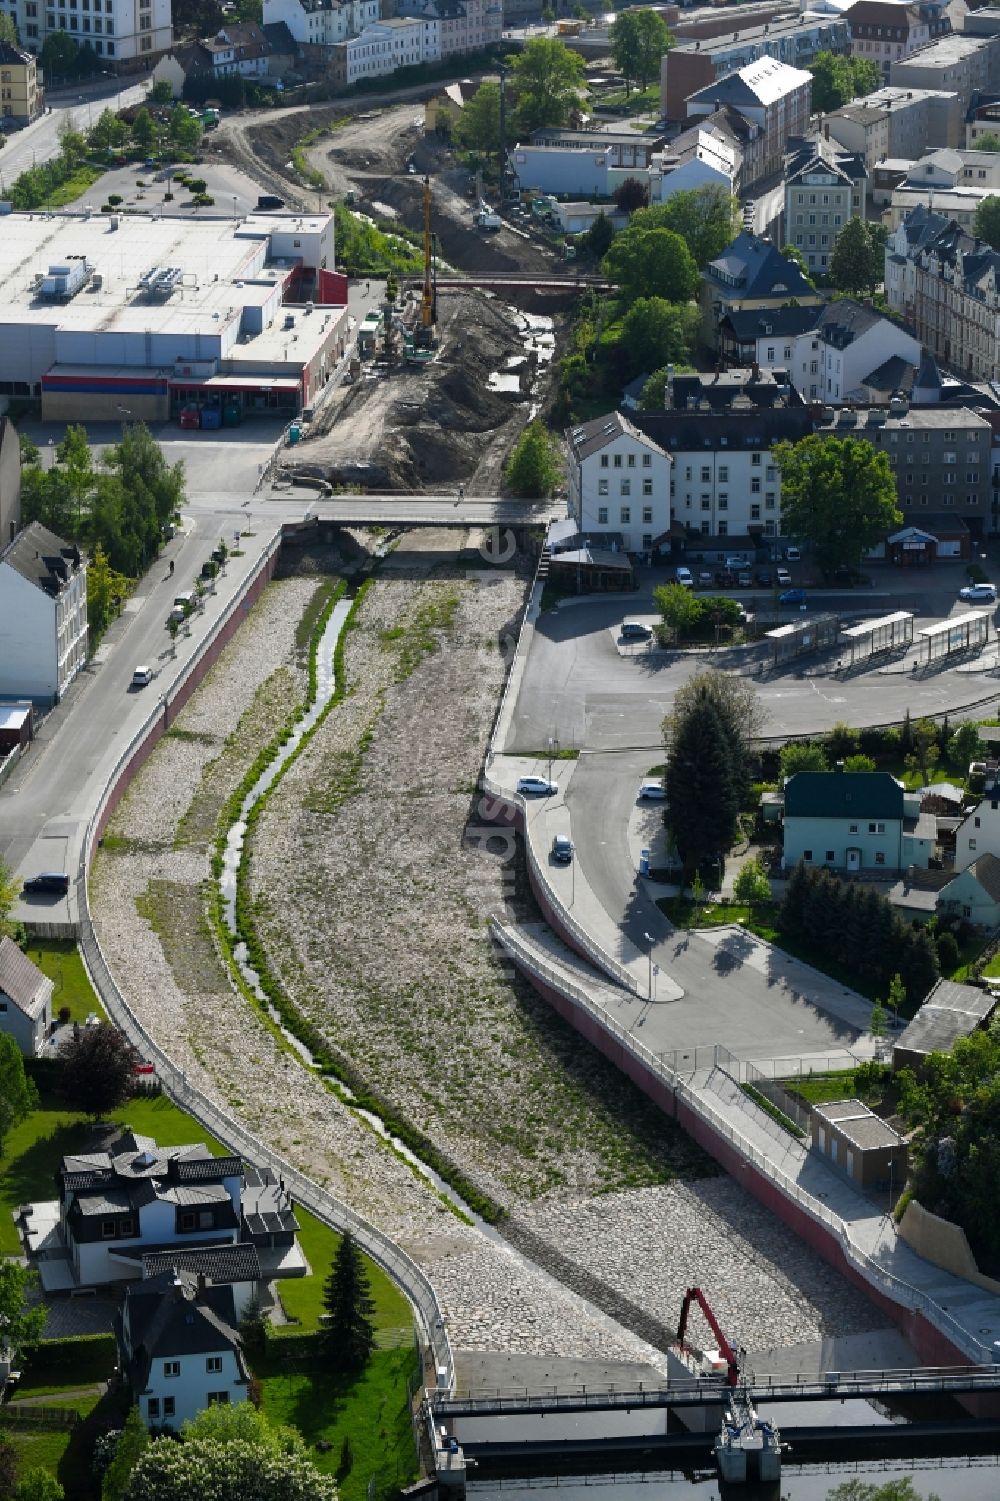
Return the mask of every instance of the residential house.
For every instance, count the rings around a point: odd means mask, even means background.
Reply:
[[[733,369],[711,375],[670,375],[665,388],[665,409],[634,414],[634,425],[670,457],[670,525],[672,535],[704,551],[716,544],[733,551],[739,538],[766,546],[780,535],[780,476],[771,449],[780,441],[799,441],[814,430],[811,414],[796,391],[781,380],[782,373],[757,369]]]
[[[416,17],[425,23],[429,40],[427,45],[435,48],[433,55],[443,58],[478,52],[501,41],[503,33],[503,8],[500,0],[393,0],[393,12],[398,17]]]
[[[987,1025],[997,1010],[998,998],[990,992],[977,987],[939,979],[911,1021],[895,1042],[892,1051],[892,1068],[897,1071],[903,1068],[919,1070],[932,1051],[949,1052],[958,1038],[969,1036],[976,1030]]]
[[[358,35],[334,44],[330,50],[330,67],[334,82],[341,87],[350,87],[360,80],[391,73],[400,68],[440,59],[440,52],[432,50],[434,44],[425,34],[434,32],[431,23],[415,18],[402,17],[380,21],[368,26]]]
[[[151,1428],[178,1429],[209,1406],[238,1404],[248,1399],[249,1373],[243,1354],[232,1288],[208,1283],[204,1277],[171,1268],[155,1277],[128,1285],[115,1327],[120,1366],[145,1423]]]
[[[903,316],[935,357],[970,379],[993,381],[1000,378],[1000,254],[962,229],[957,223],[918,206],[889,236],[885,254],[885,290],[889,307]]]
[[[941,913],[960,917],[980,930],[993,931],[1000,926],[1000,858],[991,853],[983,853],[976,858],[940,890],[937,909]]]
[[[270,46],[261,26],[252,22],[242,23],[231,22],[224,25],[213,37],[199,40],[198,46],[206,56],[207,70],[213,78],[240,76],[254,78],[267,75],[269,71]]]
[[[986,151],[960,150],[941,148],[911,164],[891,191],[888,214],[882,216],[892,231],[919,205],[955,221],[964,229],[971,230],[977,209],[985,198],[995,196],[1000,186],[1000,161],[997,154]]]
[[[862,155],[846,152],[821,136],[789,141],[784,171],[785,185],[785,240],[799,249],[811,271],[826,273],[839,232],[853,217],[866,218],[867,169]]]
[[[33,521],[0,550],[0,695],[23,698],[47,705],[59,701],[86,661],[88,635],[86,600],[86,574],[78,549],[63,542],[39,523]]]
[[[941,90],[958,94],[963,116],[974,94],[995,88],[1000,74],[1000,36],[992,35],[986,36],[952,33],[937,38],[908,56],[893,61],[890,66],[889,80],[892,85],[904,88]]]
[[[44,96],[39,85],[36,58],[30,51],[14,46],[6,41],[0,41],[0,133],[28,125],[41,114],[44,107]]]
[[[663,135],[645,135],[629,130],[609,131],[543,127],[533,133],[529,140],[517,143],[509,153],[509,167],[520,189],[576,198],[609,198],[629,176],[647,182],[652,162],[666,143]]]
[[[445,85],[440,91],[424,102],[424,133],[434,133],[437,128],[439,114],[446,114],[454,128],[461,120],[465,106],[478,91],[481,85],[481,80],[465,80]]]
[[[326,61],[326,49],[352,36],[356,36],[366,27],[380,21],[380,0],[263,0],[263,26],[284,22],[299,47],[303,48],[306,56],[318,61]]]
[[[958,94],[953,91],[899,87],[889,85],[823,116],[823,128],[846,149],[863,154],[869,171],[885,159],[915,160],[923,156],[928,148],[960,146],[962,139],[962,110]]]
[[[21,1052],[28,1057],[34,1057],[42,1052],[51,1029],[51,1006],[53,983],[7,935],[0,939],[0,1032],[13,1037]]]
[[[915,337],[899,324],[878,314],[871,306],[845,298],[823,306],[788,306],[762,312],[752,310],[729,314],[720,327],[720,351],[744,367],[756,363],[763,369],[783,369],[806,401],[864,401],[881,366],[889,359],[898,359],[908,368],[915,368],[921,361],[921,347]]]
[[[984,854],[991,854],[1000,858],[1000,784],[995,783],[988,787],[979,802],[966,813],[955,834],[954,870],[960,872],[966,869]]]
[[[685,119],[687,102],[698,90],[710,90],[715,82],[729,74],[769,59],[790,66],[793,70],[804,69],[820,51],[847,52],[851,43],[847,21],[840,15],[821,16],[814,12],[790,17],[780,16],[751,26],[736,12],[730,11],[730,26],[723,35],[682,38],[662,57],[660,81],[661,113],[669,120]]]
[[[720,109],[734,110],[757,130],[744,153],[741,191],[746,191],[761,179],[781,171],[786,143],[792,136],[804,136],[809,128],[812,75],[804,70],[770,58],[763,59],[717,79],[707,87],[686,98],[686,116],[689,121],[716,114]]]
[[[13,539],[20,526],[21,465],[19,436],[13,422],[5,415],[0,417],[0,548]]]
[[[104,71],[124,74],[149,70],[162,55],[170,50],[173,42],[171,0],[106,0],[99,13],[98,1],[70,0],[57,8],[32,0],[6,0],[22,44],[32,54],[39,54],[47,37],[53,33],[66,32],[77,45],[91,47]]]
[[[787,258],[770,242],[744,230],[723,253],[703,269],[700,297],[705,342],[713,349],[718,347],[720,327],[730,313],[746,310],[769,310],[779,308],[793,300],[808,306],[817,306],[825,301],[794,260]]]
[[[650,551],[666,538],[670,528],[670,455],[623,414],[615,412],[568,430],[568,510],[579,532],[596,539],[617,540],[625,552]]]
[[[907,1150],[903,1137],[858,1098],[813,1105],[810,1123],[812,1148],[864,1189],[902,1188],[907,1172]]]
[[[929,42],[939,29],[950,30],[947,21],[939,28],[920,6],[895,0],[857,0],[844,14],[850,31],[852,56],[875,62],[887,82],[892,63],[909,55]]]
[[[297,68],[299,61],[300,49],[285,22],[275,22],[261,26],[269,48],[268,65],[269,76],[276,79],[284,79]]]
[[[887,772],[848,772],[839,770],[827,773],[798,772],[785,782],[784,841],[784,867],[789,870],[800,863],[854,873],[897,873],[911,866],[926,867],[934,848],[937,824],[931,815],[921,813],[919,796],[907,792],[903,785]]]

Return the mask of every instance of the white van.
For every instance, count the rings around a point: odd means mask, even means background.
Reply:
[[[675,571],[675,577],[676,583],[687,589],[694,589],[694,581],[690,569],[683,565],[677,567]]]

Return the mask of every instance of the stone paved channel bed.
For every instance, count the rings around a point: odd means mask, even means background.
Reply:
[[[542,1242],[672,1326],[686,1286],[698,1281],[744,1344],[778,1344],[882,1323],[848,1287],[725,1178],[701,1179],[706,1160],[533,997],[504,978],[488,947],[482,915],[503,891],[503,867],[463,841],[481,749],[503,674],[495,642],[524,595],[513,574],[493,583],[435,578],[424,589],[417,555],[375,586],[347,648],[354,691],[333,713],[271,802],[259,826],[252,867],[268,941],[279,946],[289,988],[359,1064]],[[497,1237],[460,1223],[367,1126],[286,1050],[231,987],[201,913],[214,812],[306,687],[294,629],[316,581],[298,578],[273,584],[143,771],[116,814],[93,884],[95,922],[113,970],[148,1029],[203,1090],[412,1251],[437,1286],[456,1346],[469,1350],[655,1363],[644,1340],[572,1294]],[[407,622],[407,643],[433,636],[407,675],[401,670],[400,621]],[[364,756],[356,750],[376,697],[382,718]],[[303,863],[322,874],[311,900],[301,890]],[[462,539],[439,534],[415,545],[444,549]],[[424,629],[414,615],[431,603],[438,623]],[[698,1181],[662,1185],[664,1173],[677,1170]],[[441,600],[458,593],[450,626]],[[367,1009],[361,975],[378,1003]]]

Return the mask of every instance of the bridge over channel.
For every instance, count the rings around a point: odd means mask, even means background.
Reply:
[[[302,523],[321,522],[347,526],[385,525],[406,527],[471,525],[516,527],[543,526],[565,515],[565,501],[530,502],[492,497],[458,496],[454,492],[442,494],[420,494],[402,497],[385,494],[339,495],[330,497],[307,493],[297,486],[287,490],[278,490],[267,499],[268,510],[296,506]]]
[[[436,1420],[446,1422],[458,1418],[592,1413],[673,1407],[695,1407],[723,1402],[728,1389],[723,1380],[694,1380],[662,1386],[641,1385],[637,1388],[608,1387],[536,1392],[507,1390],[491,1394],[433,1394],[429,1400]],[[743,1387],[755,1405],[786,1401],[826,1401],[850,1398],[884,1398],[1000,1391],[1000,1365],[971,1366],[832,1372],[817,1376],[751,1376]]]

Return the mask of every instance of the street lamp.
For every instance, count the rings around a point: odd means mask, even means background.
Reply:
[[[654,938],[648,932],[644,932],[644,938],[649,946],[648,951],[649,976],[648,981],[649,1002],[655,1001],[654,976],[653,951]]]

